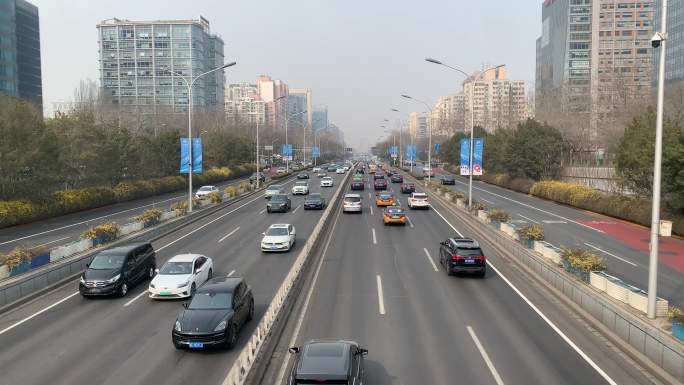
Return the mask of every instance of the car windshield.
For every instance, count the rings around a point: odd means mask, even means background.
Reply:
[[[387,211],[393,214],[399,214],[403,213],[403,210],[400,208],[395,207],[391,208],[388,208]]]
[[[116,269],[121,267],[126,257],[122,255],[106,254],[99,254],[94,257],[89,266],[90,269]]]
[[[173,262],[169,261],[163,265],[158,274],[171,275],[183,275],[192,273],[192,268],[193,262]]]
[[[360,202],[361,200],[361,198],[359,197],[345,197],[344,200],[346,202],[352,202],[350,203]]]
[[[199,191],[209,191],[213,190],[214,187],[212,186],[204,186],[200,188]]]
[[[308,201],[318,201],[322,198],[320,194],[312,194],[304,200]]]
[[[285,195],[274,195],[271,200],[272,202],[276,202],[285,201],[287,200],[287,196]]]
[[[387,200],[392,198],[392,195],[388,194],[380,194],[379,197],[384,200]]]
[[[188,307],[191,310],[202,310],[225,309],[230,309],[232,306],[232,293],[217,293],[201,292],[194,295]]]
[[[427,195],[425,194],[414,194],[413,197],[417,199],[426,199],[427,197]]]
[[[278,185],[273,185],[269,187],[268,186],[267,191],[280,191],[282,188],[282,186]]]
[[[284,227],[270,227],[266,232],[266,236],[284,236],[288,235],[288,229]]]
[[[458,248],[458,250],[457,254],[461,256],[468,257],[483,256],[482,252],[480,248]]]
[[[298,186],[304,186],[304,187],[308,185],[306,182],[296,182],[295,185]]]

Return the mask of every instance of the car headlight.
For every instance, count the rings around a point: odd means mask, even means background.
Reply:
[[[106,281],[106,283],[110,284],[113,283],[117,282],[120,279],[121,275],[122,274],[117,274],[117,275]]]
[[[176,320],[174,328],[175,331],[181,332],[181,325],[179,321],[177,320]]]
[[[82,275],[80,278],[80,283],[84,285],[86,284],[84,283],[86,283],[84,278]]]
[[[178,285],[177,288],[182,288],[188,285],[189,283],[189,281],[187,281],[183,283]]]
[[[149,287],[153,289],[156,288],[154,284],[152,283],[150,283]]]
[[[228,320],[223,320],[218,324],[214,330],[215,331],[222,331],[226,329],[227,321]]]

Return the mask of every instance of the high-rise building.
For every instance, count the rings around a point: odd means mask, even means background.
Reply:
[[[257,78],[257,84],[258,92],[261,98],[266,104],[266,115],[267,123],[272,127],[280,129],[284,129],[287,109],[287,102],[286,98],[289,93],[289,88],[287,84],[280,80],[274,79],[266,75],[262,75]]]
[[[409,115],[409,119],[408,123],[409,129],[409,135],[416,138],[423,138],[427,137],[428,133],[428,121],[427,116],[421,115],[417,112],[411,112]]]
[[[314,132],[316,132],[324,129],[328,127],[329,122],[328,117],[328,110],[327,106],[315,106],[313,111],[312,120],[312,127]]]
[[[665,66],[665,81],[668,83],[682,83],[684,80],[684,0],[668,0],[667,27],[668,38],[667,43]],[[656,0],[654,19],[654,32],[661,32],[661,18],[662,0]],[[657,83],[660,49],[652,49],[653,67],[653,83]]]
[[[266,104],[261,98],[258,92],[258,88],[256,84],[241,83],[237,84],[231,84],[227,86],[225,103],[226,117],[233,120],[243,120],[251,124],[256,124],[257,122],[261,125],[266,124]]]
[[[42,111],[42,87],[40,45],[39,12],[37,7],[23,0],[0,0],[0,91],[14,95],[32,102]]]
[[[209,21],[200,16],[198,20],[177,20],[135,21],[115,19],[106,20],[97,25],[99,37],[99,65],[101,86],[106,100],[127,111],[137,114],[156,114],[172,112],[187,112],[189,101],[187,86],[182,78],[190,79],[204,72],[209,71],[224,64],[224,41],[218,36],[210,33]],[[197,79],[192,89],[194,110],[210,112],[224,110],[224,71],[220,70]]]
[[[470,127],[470,111],[472,107],[474,126],[481,126],[491,133],[499,128],[510,128],[528,117],[529,111],[527,105],[525,81],[519,80],[507,80],[505,66],[481,74],[477,72],[463,82],[463,91],[467,111],[464,117],[465,122],[464,127]]]
[[[433,130],[433,135],[444,136],[451,136],[458,132],[466,131],[469,127],[469,120],[467,123],[465,114],[466,110],[465,106],[466,100],[465,95],[461,93],[460,94],[440,97],[432,110],[429,123]]]
[[[287,100],[288,102],[288,113],[292,118],[289,123],[299,127],[312,127],[313,111],[312,94],[310,89],[298,88],[290,88]]]
[[[576,130],[592,142],[600,136],[600,131],[628,113],[630,106],[639,105],[650,98],[652,69],[651,63],[650,40],[653,30],[654,0],[546,0],[542,5],[542,34],[537,40],[536,91],[536,114],[541,118],[555,124]]]

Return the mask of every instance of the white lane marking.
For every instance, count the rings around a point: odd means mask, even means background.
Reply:
[[[372,199],[372,195],[371,192],[368,192],[368,198],[371,199]]]
[[[608,255],[621,261],[636,267],[638,266],[637,264],[625,259],[611,253],[593,245],[585,242],[584,244],[587,246],[592,248],[598,251]]]
[[[523,214],[518,213],[519,216],[523,218],[536,224],[539,224],[539,222],[537,221],[522,215]]]
[[[495,382],[499,385],[504,385],[504,383],[496,369],[493,363],[471,326],[466,326],[467,329],[476,346],[485,362],[491,373],[494,378]]]
[[[463,234],[454,227],[439,211],[434,208],[434,206],[431,206],[432,211],[439,215],[444,221],[446,223],[461,237],[463,237]]]
[[[39,247],[48,245],[54,243],[71,238],[72,237],[69,236],[61,238],[51,241],[35,246],[33,247],[37,248]]]
[[[301,204],[297,206],[292,212],[292,214],[296,213],[296,212],[301,206]]]
[[[149,292],[148,291],[147,289],[145,290],[128,301],[123,305],[123,307],[127,307],[138,299]]]
[[[414,226],[409,216],[406,216],[408,222],[411,228],[414,228]]]
[[[263,199],[260,195],[251,200],[228,212],[219,216],[216,218],[193,230],[168,243],[168,244],[162,246],[155,251],[158,252],[166,248],[166,247],[170,246],[192,234],[223,218],[228,215],[229,215],[242,208],[258,200]]]
[[[496,204],[495,203],[484,198],[480,197],[479,199],[483,201],[492,205]]]
[[[373,205],[371,204],[369,205],[370,211],[370,215],[373,215]]]
[[[264,209],[262,210],[258,213],[260,215],[266,212],[266,209]]]
[[[227,274],[227,277],[231,277],[235,272],[235,270],[233,270]]]
[[[543,220],[542,222],[546,224],[564,224],[568,223],[566,221],[554,220]]]
[[[373,244],[377,244],[377,242],[375,228],[372,228],[372,232]]]
[[[15,323],[0,331],[0,335],[1,335],[14,328],[45,312],[55,307],[73,297],[79,294],[78,290],[77,292],[71,294],[67,296],[47,307],[46,307],[39,311]]]
[[[239,225],[237,228],[236,228],[232,231],[226,235],[219,239],[218,243],[222,242],[224,240],[232,235],[240,229]]]
[[[526,297],[522,293],[519,289],[515,286],[489,261],[487,263],[508,285],[510,287],[514,290],[533,311],[537,313],[539,317],[543,320],[574,350],[611,385],[617,385],[617,383],[606,373],[582,350],[568,337],[544,314]]]
[[[435,272],[437,272],[439,271],[437,266],[436,265],[429,252],[427,249],[427,248],[422,249],[424,250],[426,257],[431,264]]]
[[[377,288],[378,294],[378,298],[379,314],[381,315],[386,315],[385,308],[383,290],[382,283],[380,275],[376,275]]]
[[[473,188],[490,194],[498,197],[521,205],[544,213],[575,224],[601,233],[605,233],[604,231],[592,227],[559,215],[524,203],[502,195],[498,194],[476,187]],[[459,181],[456,182],[466,185],[466,183]]]
[[[338,211],[337,215],[329,236],[327,240],[313,278],[313,282],[309,288],[305,301],[302,308],[302,312],[300,313],[293,333],[289,343],[288,347],[294,346],[299,336],[304,319],[308,311],[308,309],[313,293],[315,287],[316,287],[319,274],[323,263],[326,258],[328,249],[333,237],[332,234],[335,234],[335,229],[342,211]],[[277,379],[276,384],[282,384],[284,379],[285,373],[290,361],[291,355],[287,354],[282,366],[280,368]],[[227,385],[228,377],[223,383],[223,385]]]

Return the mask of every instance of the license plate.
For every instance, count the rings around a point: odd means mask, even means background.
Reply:
[[[171,292],[167,291],[161,291],[159,295],[163,296],[167,296],[171,295]]]
[[[201,342],[190,342],[189,345],[190,348],[203,348],[204,346],[205,345]]]
[[[468,264],[472,264],[475,263],[475,260],[471,259],[468,259],[464,260],[464,263]]]
[[[401,217],[397,215],[393,215],[392,218],[395,219],[400,219]]]
[[[270,249],[278,249],[278,246],[270,246]]]

